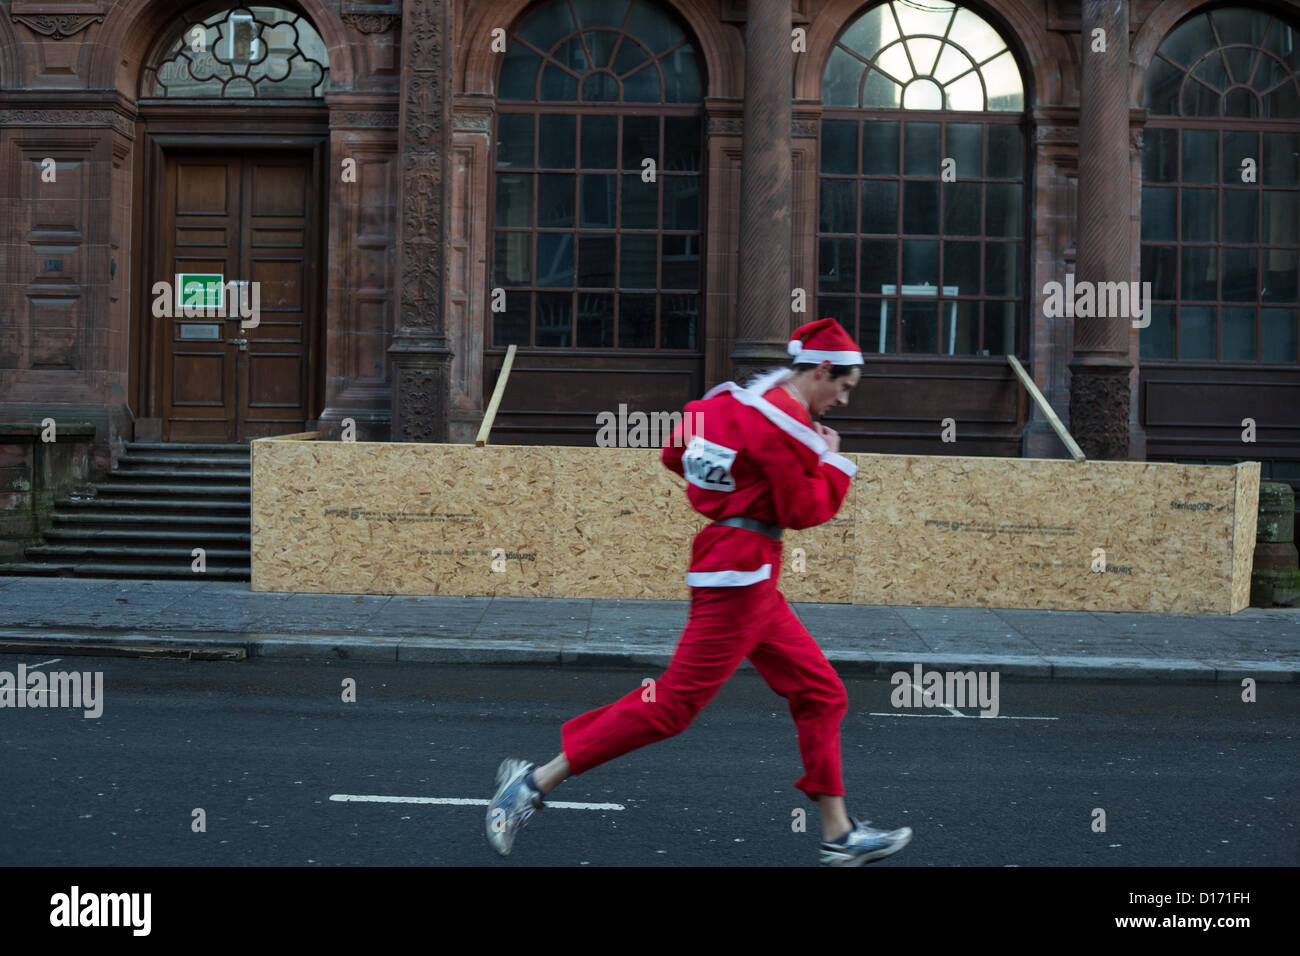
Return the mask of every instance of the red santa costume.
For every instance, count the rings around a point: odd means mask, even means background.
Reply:
[[[744,660],[748,658],[773,690],[789,702],[805,772],[793,785],[815,801],[820,794],[843,796],[839,726],[848,704],[842,682],[778,589],[783,549],[780,529],[802,529],[829,521],[841,506],[857,466],[834,452],[813,428],[808,409],[782,385],[794,372],[788,368],[765,374],[745,388],[728,381],[686,405],[685,423],[702,423],[693,436],[679,428],[662,450],[663,465],[687,480],[686,493],[691,506],[714,522],[695,535],[686,583],[691,587],[690,617],[666,672],[656,681],[653,696],[640,687],[619,700],[566,722],[562,728],[563,751],[575,776],[626,752],[682,732]],[[797,329],[788,351],[802,364],[864,365],[860,350],[835,319],[822,319]]]

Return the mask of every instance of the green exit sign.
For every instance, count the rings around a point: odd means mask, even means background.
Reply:
[[[222,274],[178,274],[176,278],[176,305],[181,308],[223,309],[224,304],[224,287]]]

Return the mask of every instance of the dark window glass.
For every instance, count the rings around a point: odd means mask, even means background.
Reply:
[[[1297,361],[1297,312],[1293,309],[1262,309],[1261,314],[1262,333],[1261,346],[1261,360],[1265,362],[1274,362],[1289,363]]]
[[[1194,13],[1161,42],[1146,78],[1147,128],[1143,131],[1142,274],[1157,302],[1151,326],[1140,331],[1140,355],[1145,359],[1240,362],[1294,362],[1300,211],[1300,94],[1296,30],[1269,12],[1237,6]]]
[[[1171,305],[1153,305],[1149,327],[1141,331],[1140,344],[1140,359],[1175,359],[1175,308]]]
[[[998,124],[988,126],[988,147],[989,153],[988,176],[995,178],[1012,178],[1019,179],[1023,177],[1023,163],[1024,145],[1022,132],[1018,127]]]
[[[702,127],[698,117],[667,116],[665,120],[664,155],[664,169],[671,171],[700,171],[702,167]]]
[[[576,295],[578,299],[577,330],[577,348],[609,348],[614,346],[614,294],[580,292]]]
[[[661,180],[647,182],[638,174],[622,176],[622,224],[625,229],[652,229],[658,226],[658,205]]]
[[[1179,358],[1185,360],[1214,360],[1216,356],[1215,333],[1215,308],[1211,306],[1185,306],[1180,310],[1179,321]]]
[[[908,175],[937,177],[941,174],[940,125],[935,123],[904,122],[904,173]]]
[[[657,237],[625,234],[621,240],[620,263],[620,287],[626,289],[655,289],[657,282]]]
[[[541,348],[702,349],[700,327],[704,186],[703,83],[695,50],[670,7],[647,0],[545,0],[532,6],[510,31],[498,78],[491,277],[494,289],[506,290],[508,311],[493,313],[491,347],[512,343]]]
[[[822,239],[819,244],[819,261],[820,265],[819,284],[819,292],[857,292],[855,284],[856,276],[854,256],[854,239]]]
[[[1028,211],[1026,144],[1020,118],[1006,114],[1025,109],[1019,69],[1006,43],[992,26],[965,7],[930,8],[901,0],[887,0],[859,14],[836,41],[823,74],[818,232],[818,309],[857,331],[861,348],[876,353],[987,355],[1019,350],[1022,301],[1025,295],[1025,242]]]
[[[944,266],[943,284],[945,289],[955,288],[958,295],[980,295],[980,266],[981,244],[976,242],[964,242],[948,241],[943,244]]]
[[[692,175],[669,175],[661,179],[664,195],[664,215],[663,228],[670,230],[698,230],[700,226],[700,206],[701,202],[700,177]]]
[[[499,345],[515,344],[521,346],[529,346],[530,330],[531,294],[527,292],[511,292],[506,295],[503,311],[493,312],[493,330],[494,342]]]
[[[697,349],[696,331],[698,324],[699,297],[695,295],[673,294],[665,294],[662,298],[660,347],[667,349]]]
[[[625,348],[653,348],[655,340],[656,318],[656,297],[652,295],[632,295],[624,294],[619,297],[619,346]]]
[[[572,292],[562,293],[536,293],[536,317],[535,321],[536,345],[540,347],[572,347]]]
[[[540,233],[537,238],[538,273],[537,285],[548,287],[572,287],[574,283],[574,261],[573,236],[569,233]]]
[[[1156,246],[1143,244],[1141,252],[1142,259],[1141,272],[1142,281],[1151,283],[1151,294],[1156,301],[1177,298],[1177,246]]]
[[[618,131],[618,117],[610,115],[589,115],[582,117],[582,144],[581,161],[584,168],[591,169],[617,169]]]
[[[543,114],[538,118],[539,126],[539,164],[540,168],[563,169],[573,169],[576,163],[575,148],[576,117],[572,115],[555,115]]]
[[[583,235],[579,237],[578,282],[579,287],[614,288],[615,237],[611,235],[599,235],[593,236]]]
[[[820,184],[820,211],[819,230],[824,233],[850,233],[856,230],[856,180],[823,179]],[[890,183],[891,188],[896,184]]]
[[[676,289],[695,290],[700,288],[700,257],[697,235],[664,235],[663,240],[662,287],[666,289]]]
[[[975,236],[981,234],[981,197],[983,186],[979,183],[954,182],[944,184],[944,232],[949,235]]]
[[[861,180],[862,208],[861,232],[865,234],[896,234],[898,227],[898,203],[899,183],[894,180]]]
[[[1255,361],[1257,349],[1256,344],[1256,310],[1252,308],[1224,306],[1221,311],[1222,337],[1222,361]]]
[[[615,186],[617,179],[614,175],[585,174],[581,177],[582,183],[582,202],[580,224],[582,228],[615,228],[616,202]]]
[[[953,158],[955,165],[955,175],[961,179],[973,177],[978,179],[984,175],[982,159],[982,137],[984,126],[976,124],[961,124],[953,123],[946,127],[946,143],[945,158]]]
[[[1178,130],[1153,128],[1144,132],[1142,154],[1142,177],[1144,183],[1169,183],[1176,182],[1178,178]]]
[[[900,351],[904,353],[933,353],[938,351],[937,319],[937,304],[933,301],[919,301],[904,298],[901,312]]]
[[[517,167],[531,168],[533,164],[533,128],[534,116],[527,114],[503,114],[498,117],[498,139],[496,161],[498,169]]]
[[[821,169],[822,173],[851,174],[857,173],[857,138],[859,125],[857,121],[847,121],[827,120],[822,123],[821,138]]]
[[[904,181],[904,215],[903,232],[909,234],[937,234],[939,230],[939,181]]]
[[[897,175],[899,170],[899,122],[868,121],[862,124],[863,131],[862,150],[862,173],[868,175]]]
[[[627,170],[635,170],[639,172],[646,168],[644,161],[652,158],[657,166],[659,162],[659,129],[660,125],[658,117],[629,117],[623,120],[623,136],[622,169]]]

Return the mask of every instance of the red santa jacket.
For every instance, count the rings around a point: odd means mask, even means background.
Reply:
[[[685,406],[685,419],[662,449],[662,464],[687,480],[686,494],[694,509],[712,520],[743,515],[788,529],[801,529],[824,523],[837,514],[858,466],[830,450],[825,440],[814,431],[808,410],[780,385],[794,374],[789,368],[763,375],[746,389],[727,381]],[[771,578],[774,563],[779,567],[782,543],[761,533],[742,528],[709,525],[695,536],[686,584],[696,587],[746,586]]]

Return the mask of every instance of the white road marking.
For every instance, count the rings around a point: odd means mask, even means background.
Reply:
[[[41,667],[61,661],[63,659],[53,659],[36,664],[27,666],[27,670],[30,670]],[[49,694],[55,692],[50,690],[44,690],[32,689],[27,691],[28,694]]]
[[[899,717],[956,717],[980,719],[1011,719],[1034,720],[1058,720],[1058,717],[996,715],[986,718],[979,715],[969,715],[958,712],[947,714],[905,713],[901,712],[892,712],[886,713],[870,712],[868,716]]]
[[[365,795],[335,794],[328,799],[337,802],[368,802],[484,806],[488,806],[490,801],[486,799],[387,796],[379,795]],[[623,805],[611,803],[591,803],[552,801],[546,801],[546,808],[586,810],[613,810],[620,811],[626,809]]]

